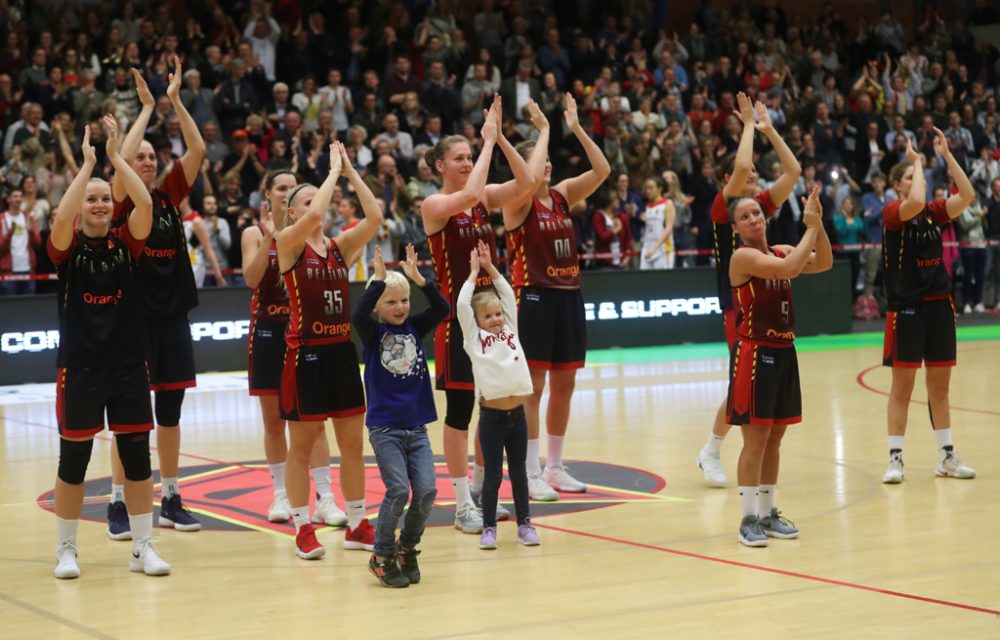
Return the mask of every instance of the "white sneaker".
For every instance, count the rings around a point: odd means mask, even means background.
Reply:
[[[543,479],[541,475],[528,475],[528,481],[529,495],[532,500],[545,502],[556,501],[560,498],[558,495],[548,483]]]
[[[973,310],[971,305],[969,304],[965,304],[963,310],[963,314],[971,314]]]
[[[169,575],[171,571],[171,566],[161,559],[153,546],[151,537],[146,537],[139,540],[134,544],[130,564],[130,570],[133,572],[141,572],[151,576],[162,576]]]
[[[898,484],[904,481],[904,466],[902,453],[891,453],[890,460],[887,470],[884,475],[882,480],[884,484]]]
[[[950,477],[958,479],[973,479],[976,475],[976,471],[963,463],[953,451],[949,451],[939,463],[935,471],[935,475],[941,477]]]
[[[709,487],[722,488],[726,486],[728,481],[722,465],[720,457],[713,456],[707,453],[704,448],[700,452],[697,459],[697,463],[699,467],[703,472],[705,482]]]
[[[985,313],[986,310],[984,304],[981,302],[976,305],[975,304],[974,311],[977,313]]]
[[[275,494],[274,500],[268,510],[268,518],[269,522],[279,523],[286,522],[291,519],[291,508],[286,493]]]
[[[455,528],[460,530],[464,533],[473,534],[479,533],[483,531],[483,524],[482,513],[474,503],[465,503],[456,509],[454,524]]]
[[[77,548],[73,538],[68,538],[61,541],[57,547],[56,554],[57,565],[54,571],[55,577],[61,579],[71,579],[78,578],[81,572],[76,560],[77,556]]]
[[[336,527],[343,527],[347,525],[348,521],[347,515],[338,507],[332,494],[321,498],[317,503],[315,512],[311,519],[312,523],[317,524],[325,524]]]
[[[587,491],[587,486],[570,475],[566,466],[562,465],[551,469],[548,465],[543,472],[543,479],[548,485],[557,491],[572,493],[582,493]]]

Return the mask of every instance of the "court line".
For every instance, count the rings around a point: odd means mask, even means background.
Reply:
[[[102,640],[116,640],[116,637],[109,635],[66,618],[59,615],[13,597],[0,591],[0,600],[31,613],[87,635],[94,638],[98,638]]]
[[[875,365],[861,371],[856,377],[856,382],[864,389],[886,397],[890,397],[889,392],[883,391],[872,386],[865,381],[865,376],[872,371],[883,367],[883,365]],[[1000,412],[984,409],[961,407],[953,404],[949,408],[952,410],[1000,416]],[[916,400],[911,398],[910,403],[915,404],[927,405],[927,401]]]
[[[597,534],[545,524],[533,520],[532,524],[538,528],[560,532],[669,554],[764,572],[826,584],[839,586],[933,604],[993,615],[1000,616],[1000,610],[996,610],[897,591],[801,573],[706,555]]]

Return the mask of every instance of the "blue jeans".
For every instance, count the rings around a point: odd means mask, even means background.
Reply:
[[[518,524],[527,523],[529,516],[529,496],[526,469],[527,441],[527,426],[525,413],[523,405],[508,411],[480,406],[479,423],[479,437],[482,448],[485,469],[481,500],[484,526],[496,526],[496,510],[499,491],[503,475],[503,456],[506,448],[508,471],[515,504],[515,511]]]
[[[426,426],[417,427],[410,430],[371,426],[369,430],[369,440],[373,448],[386,493],[381,504],[377,521],[374,553],[379,556],[388,557],[395,555],[395,531],[412,490],[412,497],[399,538],[400,547],[413,548],[419,543],[436,496],[436,472]]]

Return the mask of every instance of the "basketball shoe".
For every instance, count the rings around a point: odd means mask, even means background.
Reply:
[[[57,547],[56,554],[57,563],[54,572],[55,577],[61,579],[71,579],[79,577],[81,572],[77,562],[77,547],[73,538],[68,538],[61,541]]]
[[[558,500],[559,496],[547,482],[543,479],[542,475],[532,475],[528,474],[528,481],[529,495],[532,500],[545,502]]]
[[[375,530],[367,519],[363,519],[358,527],[352,530],[349,526],[345,526],[345,536],[343,544],[343,548],[349,550],[362,550],[373,551],[375,540]]]
[[[107,513],[108,525],[108,537],[113,540],[131,540],[131,533],[127,510],[125,503],[121,501],[109,502]]]
[[[348,520],[347,516],[336,504],[334,496],[330,494],[319,499],[317,503],[315,512],[312,518],[312,522],[316,524],[324,523],[330,526],[339,527],[347,526]]]
[[[739,529],[738,539],[742,544],[752,547],[766,547],[768,544],[767,536],[762,529],[757,515],[747,515],[742,520]]]
[[[130,570],[133,572],[140,572],[150,576],[165,576],[170,574],[171,570],[171,566],[160,558],[152,544],[152,538],[147,536],[134,542],[130,564]]]
[[[496,521],[505,521],[510,519],[511,515],[509,511],[502,504],[498,503],[496,509]],[[478,509],[482,510],[481,496],[482,492],[480,491],[470,491],[475,505]]]
[[[705,483],[710,487],[721,488],[727,486],[727,478],[722,465],[720,457],[710,455],[704,448],[700,452],[697,459],[697,463],[700,469],[702,469]]]
[[[888,484],[898,484],[902,482],[905,476],[904,471],[904,465],[901,451],[898,450],[891,453],[888,467],[882,479],[883,483]]]
[[[286,522],[291,519],[291,508],[286,493],[276,493],[273,501],[268,510],[268,521],[276,523]]]
[[[777,508],[772,508],[769,516],[759,518],[759,526],[767,536],[782,539],[796,539],[799,535],[799,529],[795,527],[791,521],[781,515]]]
[[[938,464],[934,474],[939,477],[950,477],[960,479],[973,479],[976,475],[976,471],[962,463],[962,462],[954,452],[946,449],[945,454]]]
[[[305,524],[300,527],[296,535],[296,555],[303,559],[317,559],[325,556],[326,549],[318,541],[315,534],[315,528],[310,524]]]
[[[467,503],[458,507],[455,513],[455,519],[454,524],[455,528],[460,530],[464,533],[474,534],[479,533],[483,530],[483,524],[482,513],[476,505],[471,503]]]
[[[183,504],[180,494],[175,494],[169,497],[163,497],[161,503],[161,510],[159,518],[159,527],[173,528],[184,532],[193,531],[198,531],[202,528],[201,524]]]
[[[542,475],[543,480],[552,488],[557,491],[571,493],[582,493],[587,491],[587,486],[570,475],[565,464],[554,468],[546,466]]]

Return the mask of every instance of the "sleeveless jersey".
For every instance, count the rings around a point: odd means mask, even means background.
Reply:
[[[951,291],[951,280],[944,265],[941,228],[951,221],[947,213],[946,200],[940,199],[928,203],[920,214],[905,222],[899,219],[900,199],[886,204],[883,210],[884,239],[883,243],[884,279],[889,309],[894,311],[917,304],[921,300],[948,297]]]
[[[654,203],[649,203],[644,211],[644,224],[642,238],[641,240],[643,245],[653,245],[659,242],[664,233],[666,225],[666,215],[665,217],[666,204],[670,200],[666,197],[664,197]],[[672,233],[664,245],[663,250],[667,252],[673,252]]]
[[[517,292],[524,286],[536,286],[548,288],[577,289],[581,286],[580,270],[576,242],[575,231],[566,199],[557,191],[548,189],[553,206],[550,210],[537,197],[533,197],[528,215],[519,227],[506,233],[512,285]]]
[[[485,206],[479,203],[471,209],[449,218],[446,225],[442,230],[428,236],[434,270],[441,292],[452,307],[448,319],[456,318],[457,298],[462,286],[470,275],[469,260],[471,251],[478,246],[478,241],[483,240],[490,248],[492,264],[497,265],[496,238]],[[481,271],[477,284],[477,289],[492,286],[492,279]]]
[[[198,299],[182,219],[176,208],[190,191],[180,161],[176,163],[160,187],[151,192],[153,203],[153,215],[152,228],[140,258],[137,276],[139,286],[137,291],[146,316],[157,316],[184,313],[198,305]],[[123,225],[135,205],[129,197],[122,202],[114,202],[114,226]]]
[[[290,349],[305,345],[319,345],[350,341],[351,316],[350,310],[348,269],[344,258],[335,241],[331,239],[328,243],[326,256],[321,256],[307,243],[294,267],[282,275],[288,292],[290,313],[288,329],[286,333],[286,344]]]
[[[717,194],[712,204],[710,213],[713,226],[714,246],[716,263],[717,289],[722,310],[733,308],[732,289],[729,277],[729,265],[733,252],[736,247],[736,234],[729,222],[727,202],[721,189]],[[766,218],[770,219],[777,208],[774,203],[769,191],[762,191],[753,197],[760,205]]]
[[[781,347],[791,346],[795,336],[794,312],[790,279],[764,279],[753,276],[748,282],[737,287],[732,287],[732,297],[736,305],[740,320],[737,329],[738,337],[752,342]],[[769,252],[779,257],[785,257],[782,253],[770,247]]]
[[[145,323],[137,295],[137,286],[133,274],[143,249],[143,241],[132,238],[127,225],[123,225],[106,236],[99,238],[89,238],[80,231],[76,232],[68,249],[59,252],[49,240],[48,252],[58,272],[60,290],[58,311],[60,331],[57,365],[62,368],[86,368],[103,369],[141,364],[144,360],[142,340]]]
[[[281,285],[281,275],[278,263],[276,241],[272,239],[268,252],[268,262],[266,270],[258,286],[253,292],[251,302],[251,313],[254,320],[277,322],[287,322],[289,318],[289,298],[288,294]]]

